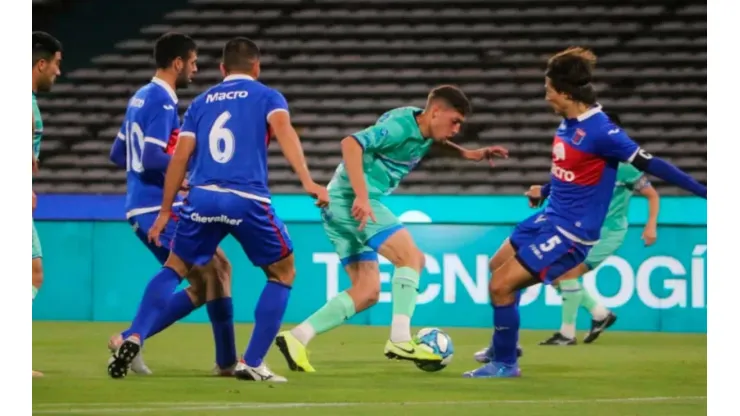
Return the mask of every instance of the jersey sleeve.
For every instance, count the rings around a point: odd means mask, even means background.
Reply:
[[[266,120],[274,113],[280,111],[289,112],[289,110],[287,102],[283,95],[277,91],[271,90],[267,98],[266,103]]]
[[[596,154],[607,159],[614,159],[623,162],[632,162],[640,147],[627,135],[625,131],[615,125],[610,123],[601,128],[596,134],[596,141],[594,145]]]
[[[195,118],[196,109],[195,107],[197,102],[193,101],[188,108],[183,118],[183,122],[180,130],[179,137],[195,137],[197,128]]]
[[[147,108],[146,124],[143,128],[144,140],[145,143],[154,144],[166,150],[171,133],[175,127],[173,114],[176,110],[175,106],[162,102],[152,103],[151,107]]]
[[[397,121],[393,119],[390,119],[376,124],[351,135],[365,151],[380,151],[406,138],[403,126]]]
[[[625,183],[634,191],[639,191],[648,186],[650,186],[650,182],[645,174],[632,165],[628,164],[620,164],[617,174],[617,181]]]

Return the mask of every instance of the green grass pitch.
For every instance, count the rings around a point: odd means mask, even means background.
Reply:
[[[437,414],[517,416],[521,415],[676,416],[706,414],[706,335],[694,335],[606,332],[595,344],[570,347],[537,346],[550,332],[524,331],[521,338],[524,354],[521,363],[523,378],[507,380],[470,380],[461,378],[461,372],[477,367],[471,355],[489,341],[491,330],[448,328],[456,349],[452,365],[437,373],[423,373],[411,363],[386,360],[382,352],[389,330],[383,327],[345,326],[316,338],[311,345],[311,360],[317,370],[315,374],[291,373],[276,349],[271,351],[267,361],[273,371],[289,378],[288,384],[251,383],[211,376],[214,355],[209,324],[178,324],[147,342],[143,356],[155,375],[142,377],[131,373],[123,380],[110,380],[106,374],[107,338],[124,324],[94,323],[33,322],[33,368],[45,372],[46,377],[33,380],[33,415],[105,415],[136,414],[170,416],[221,415],[285,415],[294,416],[355,415],[408,416]],[[238,352],[244,351],[252,326],[238,325],[237,330]]]

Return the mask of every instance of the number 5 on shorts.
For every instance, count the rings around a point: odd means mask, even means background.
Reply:
[[[555,235],[551,237],[546,241],[547,242],[539,244],[539,249],[543,252],[548,252],[554,249],[557,245],[562,243],[562,241],[559,236]]]

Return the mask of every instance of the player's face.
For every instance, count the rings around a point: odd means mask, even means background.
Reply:
[[[453,108],[445,106],[440,106],[433,110],[430,124],[430,128],[432,135],[432,139],[436,141],[446,141],[451,139],[460,132],[461,126],[465,118],[461,113]]]
[[[56,54],[49,60],[42,59],[37,62],[37,71],[39,71],[39,75],[37,78],[37,87],[39,91],[46,92],[50,91],[57,78],[61,73],[60,68],[62,57],[61,52],[56,52]]]
[[[550,78],[546,77],[546,81],[545,85],[546,93],[545,99],[550,105],[555,113],[560,115],[564,115],[566,106],[567,108],[568,99],[567,95],[556,91],[551,82]]]
[[[192,81],[193,76],[198,71],[197,64],[197,54],[195,51],[191,51],[187,60],[183,60],[179,57],[175,62],[175,68],[178,72],[178,76],[176,82],[176,88],[184,88],[188,86]]]

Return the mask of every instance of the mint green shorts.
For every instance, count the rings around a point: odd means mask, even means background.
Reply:
[[[616,251],[623,243],[627,233],[627,229],[621,230],[612,230],[604,228],[601,231],[601,237],[599,242],[592,248],[584,262],[591,271],[596,268],[610,256],[614,254]]]
[[[42,251],[40,242],[37,231],[36,230],[35,225],[32,221],[33,232],[32,243],[32,259],[39,258],[43,257],[42,256]]]
[[[377,261],[377,250],[388,238],[403,227],[400,221],[387,207],[377,200],[371,199],[370,202],[376,221],[369,220],[365,227],[362,231],[358,230],[359,222],[352,216],[351,211],[354,198],[342,197],[330,195],[329,207],[322,209],[322,222],[326,235],[334,246],[344,266],[359,261]]]

